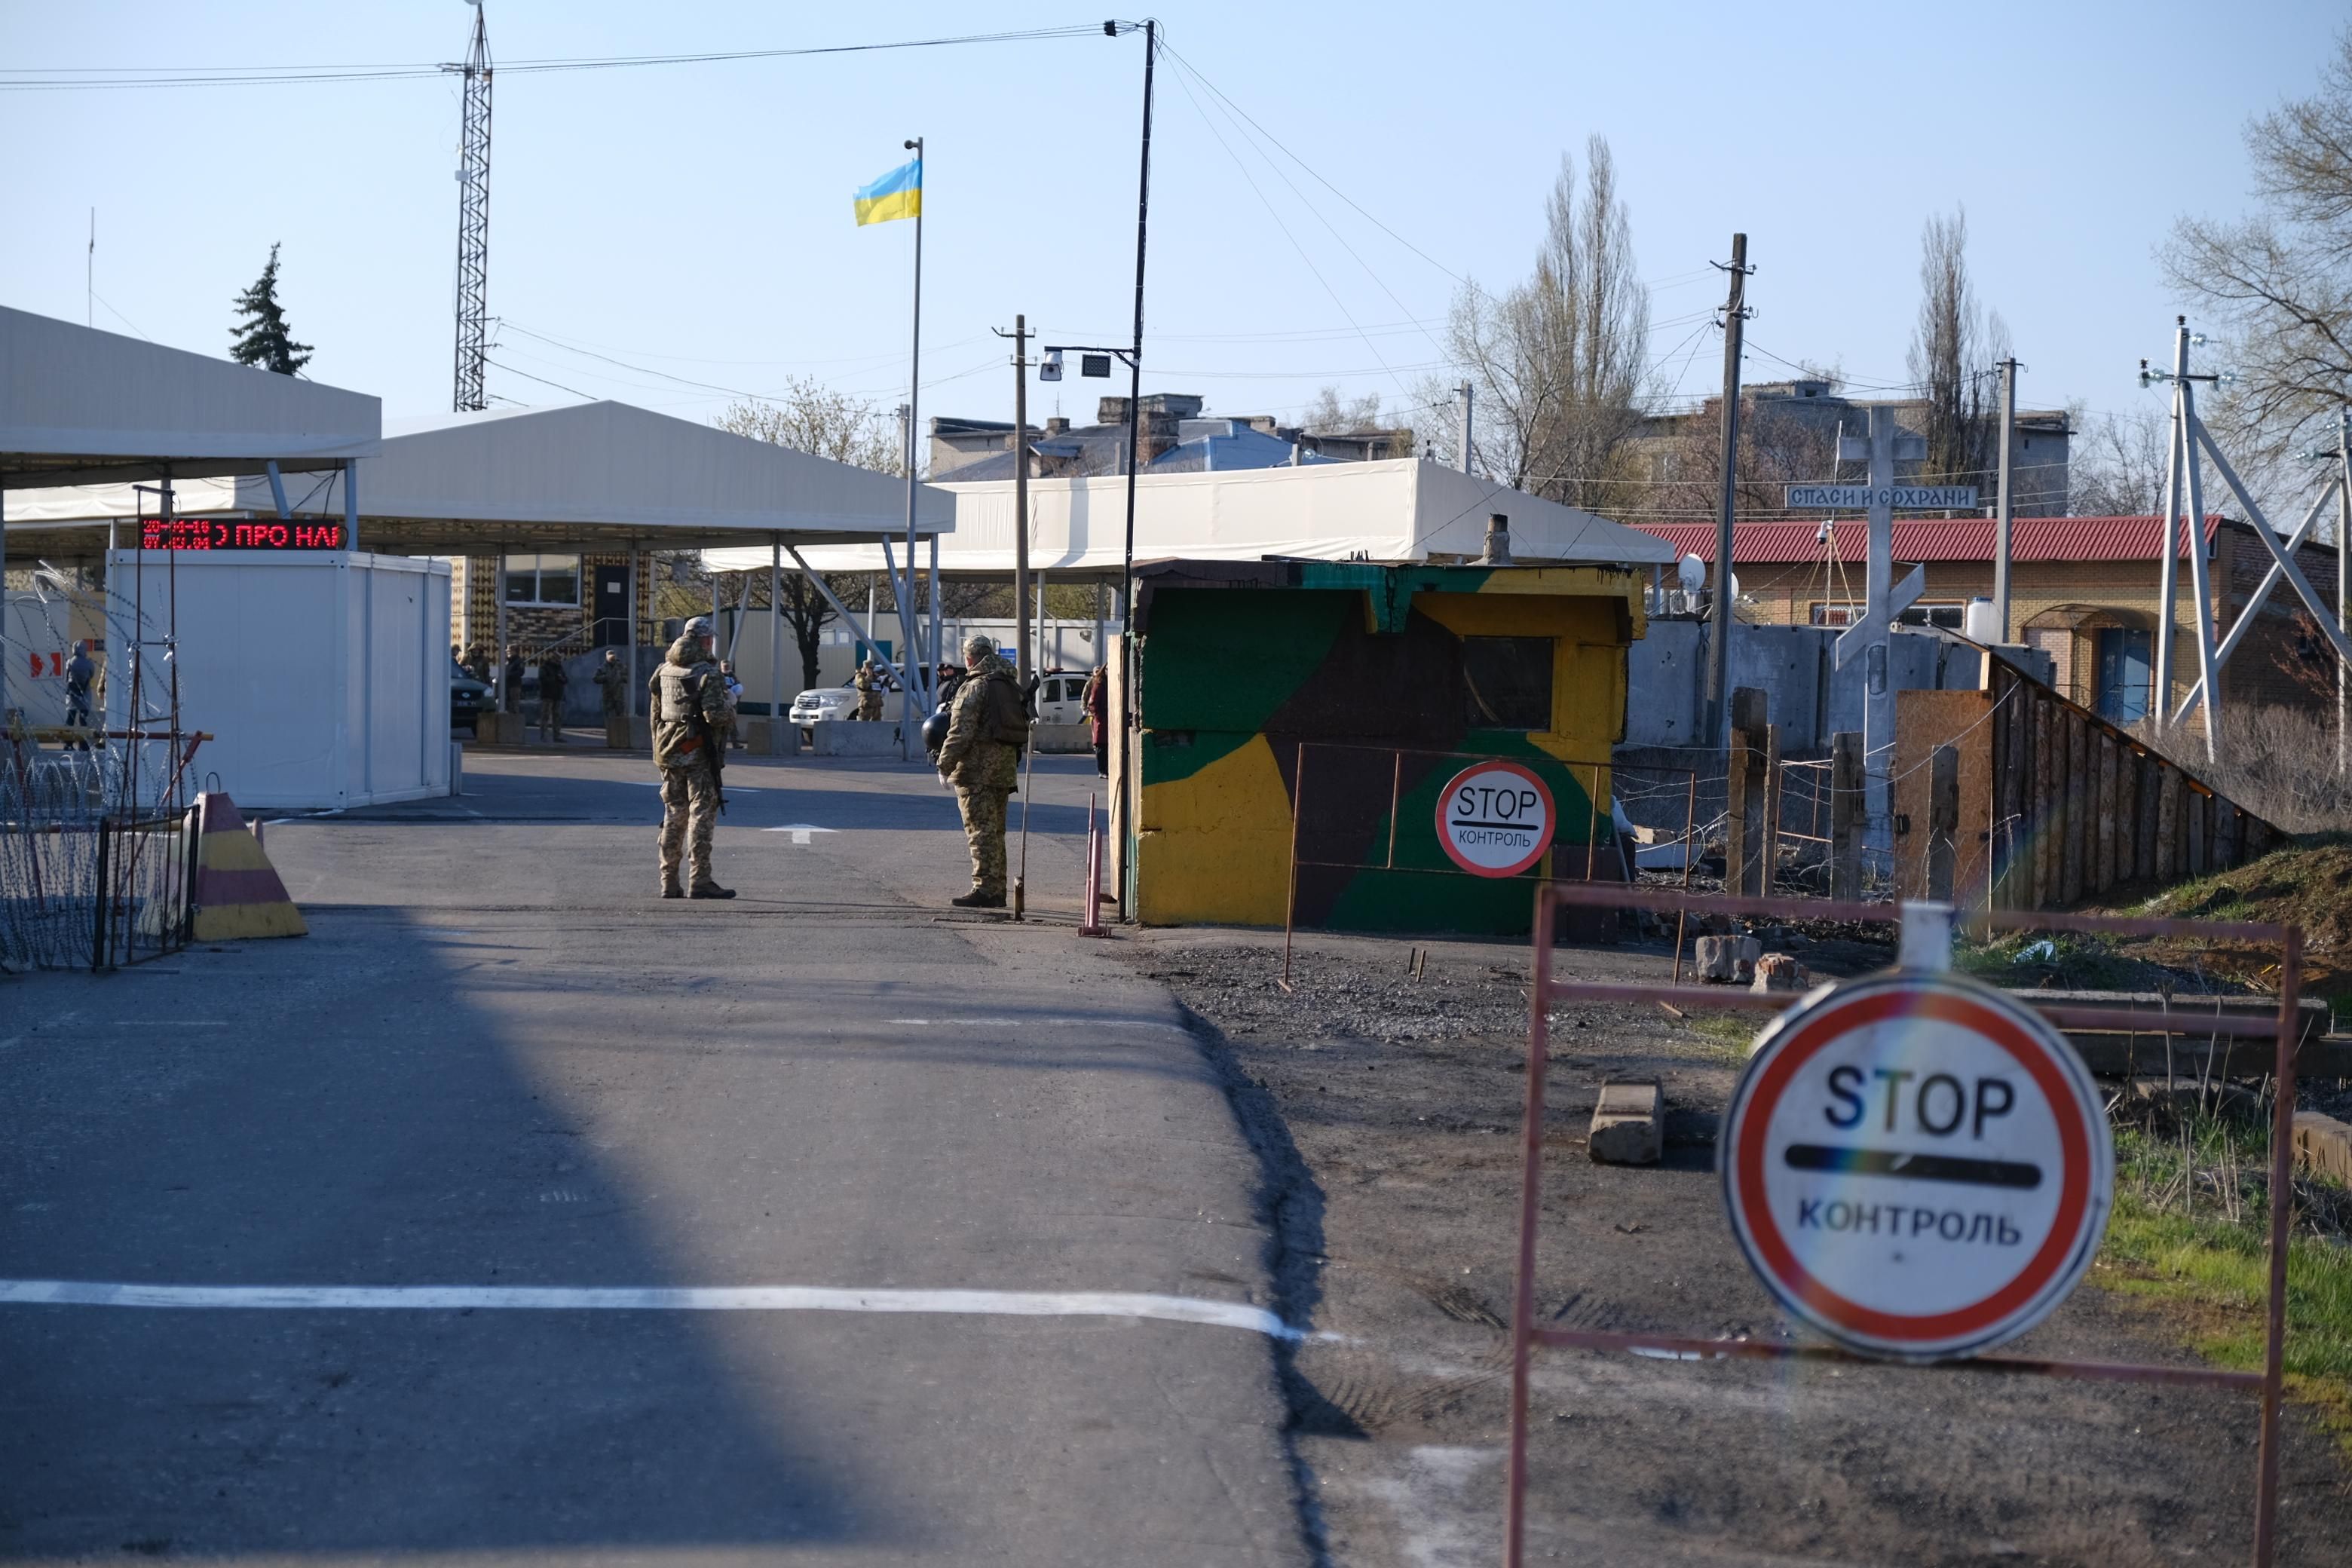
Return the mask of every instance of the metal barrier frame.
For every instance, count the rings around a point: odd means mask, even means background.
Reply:
[[[1736,915],[1898,923],[1904,917],[1900,905],[1699,894],[1548,882],[1537,890],[1523,1148],[1521,1207],[1512,1323],[1512,1372],[1505,1543],[1506,1568],[1521,1568],[1524,1560],[1529,1366],[1535,1346],[1671,1353],[1683,1358],[1822,1361],[1876,1366],[1904,1366],[1830,1347],[1701,1337],[1539,1328],[1534,1322],[1534,1275],[1539,1220],[1549,1012],[1554,999],[1779,1012],[1794,1004],[1790,994],[1711,987],[1555,980],[1551,963],[1558,910],[1564,906],[1595,906]],[[2051,1023],[2082,1028],[2152,1033],[2273,1037],[2276,1042],[2263,1364],[2259,1373],[1988,1354],[1940,1363],[1927,1368],[2258,1391],[2261,1402],[2253,1563],[2271,1568],[2275,1541],[2289,1233],[2293,1208],[2293,1138],[2303,938],[2300,926],[1999,910],[1968,915],[1974,926],[2126,935],[2231,938],[2280,944],[2279,1005],[2274,1015],[2189,1018],[2167,1010],[2058,1005],[2037,1008]]]
[[[1284,963],[1279,983],[1286,991],[1290,984],[1299,869],[1306,868],[1349,870],[1378,870],[1458,877],[1474,875],[1458,868],[1399,866],[1395,862],[1403,759],[1412,756],[1471,763],[1497,762],[1525,765],[1525,758],[1497,754],[1339,742],[1302,740],[1295,744],[1291,795],[1292,815],[1286,910]],[[1380,863],[1302,860],[1298,852],[1304,798],[1305,758],[1310,749],[1374,753],[1391,758],[1391,789],[1388,810],[1389,835],[1386,858]],[[1566,770],[1590,769],[1587,791],[1589,806],[1584,880],[1591,881],[1596,864],[1601,771],[1609,768],[1613,781],[1620,765],[1610,760],[1564,759],[1544,755]],[[1683,888],[1687,889],[1693,862],[1696,773],[1694,769],[1639,768],[1630,771],[1684,775],[1687,781],[1685,827],[1681,836]],[[1541,859],[1534,870],[1486,879],[1546,884]],[[1629,865],[1628,879],[1612,887],[1633,888],[1638,872],[1638,854]],[[1684,930],[1678,922],[1675,947],[1675,968],[1678,980]]]
[[[179,815],[126,821],[101,818],[97,830],[97,878],[91,946],[91,973],[167,956],[185,949],[191,938],[202,837],[198,808],[193,806]],[[156,870],[172,878],[166,888],[172,896],[150,952],[141,952],[137,879],[149,835],[178,833],[177,865],[162,865]]]

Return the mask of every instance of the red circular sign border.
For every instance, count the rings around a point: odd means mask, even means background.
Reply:
[[[1764,1190],[1764,1132],[1771,1119],[1769,1109],[1805,1061],[1852,1029],[1899,1014],[1938,1017],[1976,1029],[2011,1053],[2055,1107],[2078,1105],[2074,1087],[2041,1042],[1996,1007],[1964,993],[1925,996],[1898,984],[1829,1004],[1773,1045],[1752,1089],[1741,1095],[1740,1122],[1725,1184],[1736,1209],[1734,1228],[1753,1246],[1751,1255],[1779,1292],[1831,1325],[1895,1346],[1917,1349],[1978,1342],[1995,1334],[2002,1320],[2035,1302],[2065,1270],[2083,1243],[2084,1222],[2092,1197],[2093,1151],[2078,1115],[2057,1116],[2064,1189],[2048,1237],[2032,1260],[2000,1290],[1966,1308],[1928,1315],[1888,1313],[1853,1302],[1813,1278],[1796,1258],[1765,1203],[1750,1205],[1744,1189]]]
[[[1558,826],[1558,812],[1555,800],[1544,781],[1526,764],[1498,757],[1474,763],[1452,776],[1438,795],[1434,818],[1440,847],[1455,866],[1469,874],[1496,879],[1516,877],[1538,862],[1549,847]],[[1490,868],[1467,864],[1457,855],[1445,821],[1446,803],[1460,782],[1475,773],[1497,769],[1516,773],[1537,789],[1544,805],[1547,828],[1536,848],[1522,859],[1507,868]]]

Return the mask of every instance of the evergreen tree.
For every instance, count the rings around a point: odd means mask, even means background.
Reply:
[[[277,297],[279,245],[273,243],[268,263],[259,278],[233,302],[238,314],[246,319],[232,329],[233,344],[229,356],[240,363],[289,375],[300,370],[311,358],[311,346],[292,341]]]

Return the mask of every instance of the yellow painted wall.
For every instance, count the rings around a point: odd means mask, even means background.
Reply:
[[[1156,784],[1141,792],[1137,889],[1139,917],[1146,924],[1210,922],[1268,926],[1285,923],[1288,892],[1291,812],[1288,792],[1265,736],[1256,735],[1242,747],[1183,779]]]

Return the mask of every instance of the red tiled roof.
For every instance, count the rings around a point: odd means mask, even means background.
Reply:
[[[2154,516],[2018,518],[2012,523],[2012,561],[2084,562],[2154,559],[2162,530],[2161,520]],[[1988,517],[1895,521],[1893,527],[1893,558],[1903,563],[1991,561],[1996,522]],[[1823,556],[1816,521],[1738,522],[1735,524],[1734,563],[1811,563]],[[1671,543],[1679,553],[1713,563],[1717,524],[1709,522],[1631,524]],[[1867,557],[1866,524],[1861,521],[1840,521],[1832,525],[1839,560],[1853,564]],[[2210,542],[2222,520],[2216,514],[2206,519],[2205,536]]]

